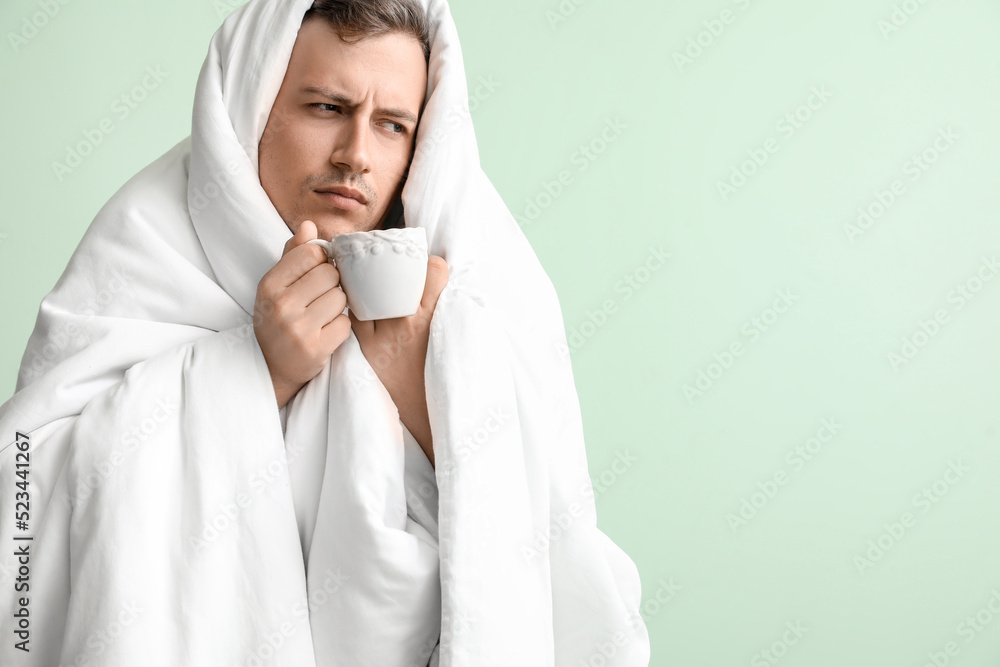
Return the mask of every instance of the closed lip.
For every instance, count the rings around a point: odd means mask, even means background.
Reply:
[[[316,192],[325,193],[334,193],[345,197],[352,198],[363,204],[368,202],[362,193],[354,189],[341,186],[334,187],[315,190]]]

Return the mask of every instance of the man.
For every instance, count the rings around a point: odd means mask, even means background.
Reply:
[[[371,0],[366,1],[252,0],[229,17],[213,38],[196,90],[191,134],[124,185],[94,219],[54,290],[44,299],[21,366],[34,368],[0,411],[0,563],[3,665],[534,665],[646,665],[650,656],[635,565],[597,526],[579,411],[557,295],[520,229],[479,166],[458,36],[445,1]],[[425,228],[431,252],[421,310],[409,318],[360,323],[347,311],[336,271],[308,239],[395,225]],[[94,291],[112,294],[88,310]]]
[[[287,70],[260,141],[260,183],[294,236],[286,245],[283,258],[261,280],[255,305],[255,331],[270,370],[279,406],[282,410],[293,395],[318,374],[352,327],[369,362],[393,351],[393,363],[374,369],[399,410],[403,425],[413,434],[430,461],[434,460],[425,398],[423,372],[431,313],[448,277],[447,265],[441,257],[430,256],[423,305],[414,316],[373,323],[358,321],[345,307],[347,299],[338,285],[338,270],[328,263],[322,249],[305,241],[349,232],[382,229],[392,203],[399,199],[413,152],[419,116],[425,98],[429,51],[426,21],[421,7],[399,3],[394,22],[372,20],[348,24],[347,3],[321,2],[307,12],[295,42]]]

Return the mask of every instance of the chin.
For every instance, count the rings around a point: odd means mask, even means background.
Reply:
[[[362,231],[370,231],[379,227],[374,221],[366,220],[358,222],[345,220],[335,215],[326,214],[317,216],[312,218],[307,217],[303,219],[311,219],[317,226],[317,232],[319,237],[329,240],[334,236],[346,233]]]

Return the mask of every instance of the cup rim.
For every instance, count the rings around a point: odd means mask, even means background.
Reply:
[[[421,234],[426,240],[426,230],[422,227],[403,227],[401,228],[378,229],[366,231],[348,232],[335,235],[330,240],[331,243],[339,239],[349,240],[355,237],[372,238],[372,237],[384,240],[404,240],[415,232]]]

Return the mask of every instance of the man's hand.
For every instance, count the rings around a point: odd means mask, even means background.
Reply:
[[[346,296],[339,285],[339,271],[329,262],[322,247],[306,242],[317,237],[316,225],[308,220],[303,222],[297,232],[285,245],[281,259],[263,276],[258,285],[254,308],[254,332],[267,363],[280,410],[310,380],[320,372],[336,348],[347,339],[350,333],[350,321],[344,311],[346,304]]]
[[[399,412],[401,420],[422,448],[433,466],[434,458],[424,384],[424,371],[431,319],[439,296],[448,282],[450,268],[441,256],[430,255],[424,290],[418,310],[413,316],[361,322],[349,311],[351,325],[367,360],[390,395]]]

